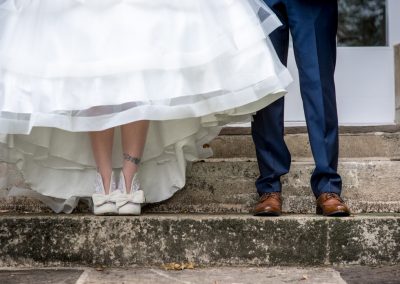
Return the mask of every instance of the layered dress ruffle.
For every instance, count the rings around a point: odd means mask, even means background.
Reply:
[[[280,25],[279,19],[261,1],[255,0],[5,0],[0,3],[0,160],[18,165],[31,189],[14,188],[10,194],[35,196],[45,202],[56,212],[72,212],[79,199],[91,196],[96,169],[87,132],[102,130],[135,121],[151,120],[149,132],[140,170],[140,178],[147,202],[157,202],[167,199],[185,185],[186,163],[211,156],[211,150],[202,146],[219,134],[221,126],[231,123],[249,121],[253,113],[283,96],[291,77],[276,55],[268,35]],[[120,136],[118,131],[115,136],[113,166],[118,169],[122,163]]]

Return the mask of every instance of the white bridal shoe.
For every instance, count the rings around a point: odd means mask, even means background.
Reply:
[[[127,193],[126,185],[124,176],[121,170],[118,186],[118,191],[121,192],[116,201],[116,205],[119,215],[141,215],[141,204],[145,202],[144,192],[140,189],[140,185],[137,172],[134,176],[132,180],[130,193]]]
[[[116,206],[116,200],[120,193],[116,190],[116,186],[114,177],[114,173],[112,173],[110,183],[109,194],[106,195],[103,182],[101,175],[97,172],[95,182],[95,192],[92,196],[93,204],[93,213],[96,215],[113,215],[118,214],[118,210]]]

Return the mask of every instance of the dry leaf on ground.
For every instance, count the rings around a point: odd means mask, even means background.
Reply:
[[[164,264],[163,263],[162,268],[166,270],[180,270],[189,269],[193,269],[195,268],[195,264],[191,262],[187,263],[178,263],[172,262],[174,263],[170,263]]]

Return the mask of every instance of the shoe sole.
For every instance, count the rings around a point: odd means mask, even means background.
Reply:
[[[321,215],[327,217],[349,217],[351,214],[345,211],[336,211],[329,214],[324,214],[322,210],[323,209],[317,208],[316,213],[317,215]]]
[[[253,214],[253,216],[269,217],[277,217],[281,216],[281,213],[268,211],[263,211],[265,212],[258,212]]]
[[[118,215],[123,216],[139,216],[141,215],[141,211],[137,212],[118,212]]]
[[[117,212],[116,208],[113,210],[109,208],[107,211],[105,207],[103,210],[98,210],[97,213],[94,209],[93,213],[94,215],[99,216],[111,216],[118,215],[118,210]]]
[[[118,214],[124,216],[137,216],[141,215],[141,205],[137,205],[138,204],[134,205],[126,205],[122,207],[118,210]],[[129,206],[127,207],[124,209],[125,206]]]
[[[99,216],[117,216],[118,214],[118,212],[109,212],[99,213],[95,213],[93,212],[94,215]]]

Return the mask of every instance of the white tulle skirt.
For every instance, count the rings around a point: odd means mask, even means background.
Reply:
[[[141,120],[151,120],[150,128],[140,171],[140,179],[148,202],[158,202],[168,198],[185,185],[185,169],[188,162],[208,157],[212,151],[202,146],[218,135],[220,127],[228,123],[249,121],[253,113],[283,96],[292,78],[277,57],[267,35],[281,24],[276,17],[260,0],[20,0],[0,0],[0,160],[17,164],[31,189],[14,188],[10,194],[35,196],[48,204],[55,212],[71,212],[80,198],[92,196],[95,165],[87,132],[102,130]],[[114,146],[113,165],[117,169],[122,163],[120,136],[116,133]]]

